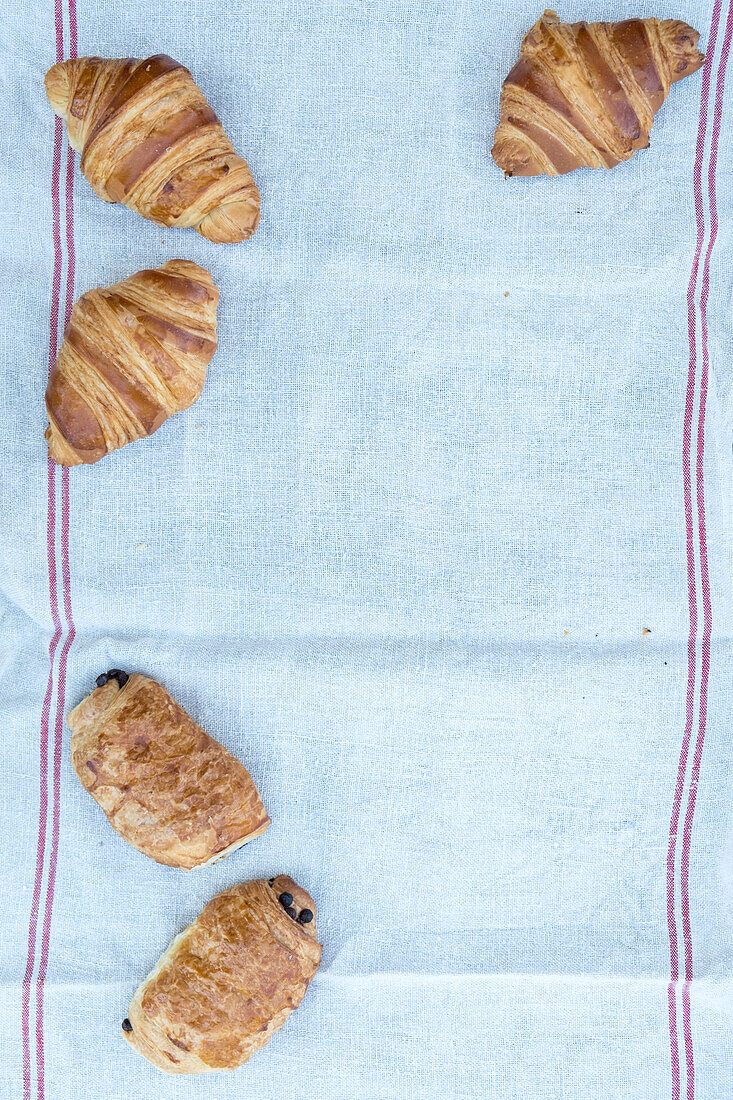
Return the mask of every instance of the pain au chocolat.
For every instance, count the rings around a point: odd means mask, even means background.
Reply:
[[[194,1074],[238,1068],[264,1046],[301,1002],[320,963],[321,947],[317,940],[314,902],[307,892],[286,875],[267,880],[256,880],[232,887],[212,899],[196,920],[174,940],[135,994],[122,1028],[125,1039],[139,1052],[162,1071],[179,1074]]]
[[[82,784],[102,808],[114,829],[132,846],[159,863],[188,870],[204,866],[227,855],[264,832],[271,822],[252,778],[241,762],[195,723],[160,684],[147,676],[112,670],[98,679],[99,686],[69,714],[72,764]]]

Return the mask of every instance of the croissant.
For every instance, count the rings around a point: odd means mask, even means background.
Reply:
[[[197,725],[160,684],[145,676],[114,669],[98,678],[98,687],[69,714],[72,765],[83,786],[101,806],[114,829],[132,846],[159,863],[188,870],[219,860],[264,832],[270,821],[253,780],[241,762]]]
[[[300,1003],[320,963],[321,947],[316,938],[315,907],[310,895],[286,875],[267,880],[256,880],[232,887],[212,899],[197,918],[170,946],[135,994],[122,1027],[126,1039],[141,1054],[160,1069],[170,1073],[198,1073],[232,1069],[242,1065],[271,1038]]]
[[[152,221],[166,226],[191,227],[213,242],[240,242],[252,236],[259,222],[260,196],[247,164],[235,152],[220,123],[189,71],[167,55],[155,55],[144,60],[89,57],[69,60],[53,65],[45,77],[46,93],[53,111],[67,122],[71,147],[81,154],[81,170],[97,194],[106,201],[119,202]]]
[[[611,168],[648,145],[653,119],[668,94],[671,84],[700,69],[705,59],[696,49],[699,33],[679,20],[633,19],[615,23],[562,23],[554,11],[547,10],[525,37],[520,48],[520,59],[504,81],[500,103],[500,116],[491,156],[507,175],[532,176],[543,174],[557,176],[581,167]]]
[[[219,294],[209,273],[191,261],[173,260],[156,269],[141,271],[112,286],[88,291],[74,305],[64,339],[49,379],[45,400],[50,425],[46,431],[50,458],[64,466],[95,462],[110,452],[157,430],[168,417],[191,406],[199,397],[205,381],[207,366],[216,349],[216,312]]]

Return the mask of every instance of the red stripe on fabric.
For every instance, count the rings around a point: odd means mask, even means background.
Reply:
[[[716,0],[706,62],[703,71],[700,114],[693,181],[697,236],[695,253],[687,293],[688,318],[689,360],[683,431],[683,475],[688,591],[690,615],[690,630],[688,640],[688,674],[686,704],[686,720],[680,756],[670,825],[667,867],[667,906],[670,943],[672,980],[677,981],[679,974],[677,934],[674,907],[674,892],[676,845],[687,764],[692,731],[696,680],[697,603],[695,577],[695,552],[692,495],[691,458],[692,428],[697,365],[695,303],[695,294],[705,229],[702,196],[702,168],[708,117],[708,104],[712,65],[722,5],[722,0]]]
[[[64,608],[69,631],[69,646],[73,642],[75,635],[75,626],[73,620],[71,600],[71,587],[69,545],[70,517],[70,476],[68,467],[63,467],[62,472],[62,487],[61,491],[62,503],[61,536],[62,558],[62,575]]]
[[[686,1092],[687,1100],[694,1100],[694,1090],[695,1072],[692,1041],[691,1026],[690,997],[690,983],[685,980],[682,990],[682,1008],[684,1041],[686,1064]]]
[[[672,1100],[680,1100],[680,1069],[679,1050],[677,1040],[671,1047],[672,1079]],[[675,983],[671,980],[668,985],[668,1014],[669,1020],[670,1036],[674,1036],[676,1041],[677,1031],[676,1009],[675,992]]]
[[[696,488],[703,623],[698,724],[683,831],[681,865],[681,902],[685,963],[685,985],[683,989],[683,1019],[687,1072],[687,1099],[694,1100],[694,1061],[691,1029],[690,984],[693,979],[693,956],[689,896],[689,868],[693,825],[701,763],[706,731],[712,626],[712,614],[706,530],[704,483],[705,423],[709,373],[709,353],[707,311],[710,283],[710,263],[718,232],[716,176],[726,74],[733,36],[733,3],[728,11],[717,77],[708,178],[708,189],[710,220],[710,236],[703,265],[700,300],[702,366],[697,431]]]
[[[718,231],[718,220],[715,182],[726,71],[733,34],[733,4],[728,15],[716,85],[716,95],[708,176],[711,232],[703,266],[700,302],[702,366],[697,432],[697,455],[696,472],[697,494],[697,519],[700,538],[700,565],[703,620],[702,659],[698,732],[694,755],[689,797],[683,832],[681,876],[682,884],[682,899],[681,903],[685,941],[685,978],[692,981],[692,958],[689,907],[689,861],[692,824],[701,756],[705,733],[710,655],[710,642],[712,625],[704,498],[704,430],[709,368],[707,309],[709,294],[709,278],[710,262]]]
[[[51,673],[42,706],[41,725],[41,747],[39,828],[36,855],[36,869],[29,925],[26,966],[22,983],[22,1034],[23,1056],[23,1098],[27,1100],[30,1096],[30,997],[31,981],[35,960],[35,950],[42,878],[42,870],[45,857],[45,846],[47,806],[47,759],[44,766],[43,756],[46,743],[43,737],[43,731],[48,729],[53,682]],[[50,648],[50,659],[52,664],[60,634],[59,629],[53,636]]]
[[[69,24],[69,58],[73,59],[77,57],[77,23],[76,0],[68,0]]]
[[[75,636],[71,605],[70,568],[68,543],[69,537],[69,468],[62,468],[61,508],[62,585],[64,608],[68,632],[61,651],[59,666],[54,744],[52,832],[48,879],[41,948],[41,958],[36,989],[36,1036],[38,1047],[38,1100],[44,1100],[43,1013],[43,993],[49,958],[51,921],[53,910],[60,831],[61,775],[67,663],[69,651]]]
[[[52,823],[48,875],[41,941],[41,955],[36,983],[36,1026],[37,1084],[38,1100],[43,1100],[45,1091],[45,1067],[43,1022],[43,995],[48,963],[60,833],[61,773],[66,686],[66,673],[68,656],[75,634],[71,605],[69,550],[69,534],[70,512],[68,468],[61,468],[61,577],[66,634],[59,661],[54,734]],[[73,152],[69,146],[66,163],[66,220],[67,275],[65,293],[64,327],[68,325],[73,304],[75,271],[73,188],[74,168]],[[53,335],[54,357],[58,346],[58,318],[60,298],[60,148],[59,144],[59,170],[56,177],[54,197],[59,208],[58,228],[59,248],[58,298],[56,312],[56,327]],[[69,21],[70,57],[77,57],[77,29],[75,1],[69,0]],[[61,0],[56,0],[57,61],[63,60],[63,14]],[[49,460],[49,495],[55,497],[55,467]],[[63,631],[56,602],[57,635],[51,663]],[[56,585],[55,524],[54,537],[51,545],[54,581]],[[46,789],[48,765],[48,725],[47,721],[46,748]],[[30,1066],[28,1066],[28,1091],[30,1091]],[[51,691],[48,698],[50,712]]]
[[[55,58],[56,64],[64,60],[64,36],[63,5],[62,0],[54,0],[54,18],[55,40]]]
[[[696,326],[695,298],[705,227],[702,194],[702,175],[712,69],[723,1],[715,0],[702,80],[699,120],[693,178],[693,186],[697,239],[687,294],[689,356],[684,418],[682,455],[688,597],[690,623],[687,652],[686,718],[679,760],[670,823],[667,858],[667,918],[670,949],[670,966],[671,980],[668,996],[673,1100],[680,1100],[680,1077],[679,1040],[674,1002],[675,985],[679,977],[679,946],[675,907],[676,854],[682,801],[693,728],[696,681],[696,654],[698,617],[695,566],[695,535],[692,496],[691,452],[694,405],[697,375]]]
[[[55,480],[55,468],[50,459],[47,464],[47,549],[50,608],[54,630],[49,647],[49,676],[41,713],[40,736],[39,815],[35,873],[27,948],[27,956],[22,988],[23,1098],[29,1100],[31,1084],[30,1069],[30,995],[32,974],[35,964],[37,932],[46,845],[48,809],[48,746],[50,723],[50,710],[53,691],[55,655],[62,632],[58,603],[55,542],[56,503]],[[60,118],[55,118],[51,182],[52,202],[52,224],[54,259],[49,330],[49,374],[57,352],[61,286],[62,251],[61,246],[60,181],[63,130]],[[57,56],[59,51],[58,28],[57,23]]]
[[[66,178],[66,237],[68,262],[67,267],[66,292],[66,301],[64,319],[64,327],[68,326],[74,302],[75,256],[73,231],[74,219],[73,196],[74,164],[74,153],[70,145],[67,151]]]
[[[48,968],[51,924],[56,877],[60,830],[60,785],[66,670],[69,649],[73,639],[73,631],[65,639],[60,658],[56,717],[54,733],[53,800],[51,846],[45,907],[41,943],[41,957],[36,986],[36,1023],[38,1100],[44,1100],[45,1090],[44,1071],[43,1004],[44,985]]]

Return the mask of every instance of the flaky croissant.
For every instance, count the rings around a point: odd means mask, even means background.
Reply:
[[[101,806],[114,829],[130,844],[159,863],[188,870],[219,860],[264,832],[271,822],[252,778],[240,761],[196,724],[159,683],[145,676],[115,669],[99,677],[97,688],[69,714],[72,765],[83,786]]]
[[[167,55],[155,55],[144,60],[85,57],[54,64],[45,77],[46,92],[53,110],[67,122],[71,147],[81,154],[81,169],[96,193],[107,202],[119,202],[154,222],[167,226],[192,227],[203,236],[214,242],[240,242],[252,236],[259,222],[260,196],[246,162],[237,155],[215,114],[188,70]]]
[[[191,1074],[233,1069],[243,1064],[270,1039],[300,1003],[320,963],[321,947],[316,938],[315,907],[310,895],[285,875],[269,880],[255,880],[231,888],[213,898],[197,918],[170,946],[135,994],[121,1029],[132,1046],[158,1068],[170,1073]]]
[[[110,452],[157,430],[168,417],[191,406],[199,397],[205,381],[207,366],[216,349],[216,313],[219,293],[208,271],[190,261],[173,260],[156,269],[141,271],[119,283],[86,292],[74,305],[64,339],[49,379],[45,400],[50,424],[46,432],[50,458],[65,466],[95,462]]]
[[[554,11],[547,11],[524,37],[518,62],[504,81],[492,156],[508,176],[561,175],[583,166],[611,168],[647,146],[654,117],[669,93],[671,84],[700,69],[705,59],[696,49],[699,33],[679,20],[633,19],[615,23],[562,23]]]

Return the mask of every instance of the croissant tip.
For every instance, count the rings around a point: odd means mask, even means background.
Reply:
[[[705,55],[696,48],[701,33],[690,25],[682,21],[673,19],[660,20],[659,26],[664,46],[668,53],[671,67],[671,84],[699,70],[705,62]]]
[[[56,465],[61,466],[69,467],[80,463],[79,459],[74,460],[68,455],[63,453],[63,443],[60,447],[58,434],[49,422],[43,436],[47,442],[48,448],[48,459]]]
[[[50,105],[57,115],[65,117],[68,108],[69,92],[69,75],[67,62],[59,62],[50,67],[44,78],[45,91]]]
[[[197,232],[206,239],[216,243],[240,243],[251,238],[258,227],[260,220],[260,207],[259,194],[255,197],[249,197],[230,203],[226,203],[209,212],[195,227]]]
[[[503,172],[505,179],[516,177],[524,177],[541,175],[543,170],[524,148],[519,150],[515,148],[511,150],[495,147],[492,151],[492,159]]]

